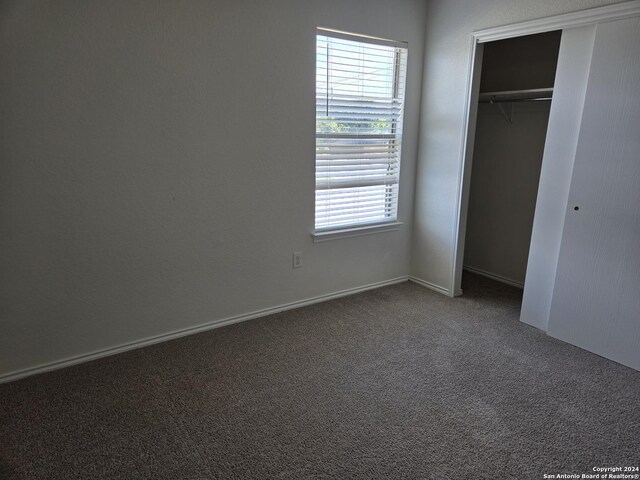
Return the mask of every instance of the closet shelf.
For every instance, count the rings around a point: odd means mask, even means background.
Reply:
[[[553,88],[550,88],[527,89],[519,90],[487,92],[481,92],[479,95],[479,102],[484,103],[522,102],[527,101],[537,101],[552,100]]]

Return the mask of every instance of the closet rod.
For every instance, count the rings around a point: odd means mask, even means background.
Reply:
[[[529,89],[504,91],[482,92],[479,95],[479,101],[483,103],[514,102],[519,101],[530,101],[551,100],[553,92],[553,88],[541,88],[539,89]]]
[[[478,101],[481,103],[497,103],[518,102],[523,102],[544,101],[548,101],[552,100],[552,97],[547,97],[532,98],[510,99],[488,99]]]

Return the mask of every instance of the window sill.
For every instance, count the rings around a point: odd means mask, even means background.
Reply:
[[[350,228],[338,230],[319,231],[319,232],[312,233],[314,243],[345,238],[354,237],[392,231],[397,231],[404,223],[397,221],[395,222]]]

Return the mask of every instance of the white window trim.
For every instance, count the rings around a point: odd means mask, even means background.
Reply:
[[[346,228],[338,230],[315,231],[312,235],[314,243],[340,239],[360,236],[386,232],[397,231],[405,223],[401,221],[393,221],[386,223],[378,223],[370,225],[361,226]]]

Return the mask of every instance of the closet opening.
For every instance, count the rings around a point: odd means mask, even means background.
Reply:
[[[481,275],[520,288],[524,287],[537,195],[562,31],[560,30],[488,42],[483,44],[474,144],[468,193],[468,205],[464,246],[463,271]]]

